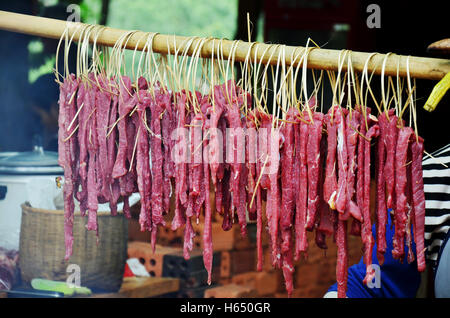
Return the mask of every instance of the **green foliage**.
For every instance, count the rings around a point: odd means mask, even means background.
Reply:
[[[202,0],[135,0],[131,1],[127,0],[111,0],[109,10],[107,22],[108,26],[125,30],[139,30],[149,32],[157,32],[163,34],[188,36],[211,37],[233,39],[236,31],[237,12],[238,6],[237,0],[224,0],[220,1]],[[101,0],[83,0],[81,7],[82,21],[89,23],[99,23],[101,7]],[[128,73],[131,69],[131,64],[133,52],[129,51],[125,53],[126,69]]]
[[[188,36],[217,37],[222,37],[232,39],[234,35],[236,27],[237,9],[237,0],[224,0],[220,1],[200,0],[136,0],[132,1],[120,0],[111,0],[108,22],[109,26],[126,29],[137,29],[145,31],[156,32],[164,34],[172,34]]]

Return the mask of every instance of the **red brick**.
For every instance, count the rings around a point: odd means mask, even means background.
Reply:
[[[163,259],[164,255],[176,252],[180,249],[176,248],[173,248],[156,245],[155,253],[153,253],[150,243],[140,242],[128,242],[128,258],[135,258],[139,259],[151,276],[160,277],[162,276],[163,268]]]

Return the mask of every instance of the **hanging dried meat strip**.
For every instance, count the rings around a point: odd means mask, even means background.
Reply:
[[[386,146],[386,130],[388,126],[388,121],[384,112],[378,116],[380,133],[377,145],[376,176],[376,198],[375,211],[376,221],[377,243],[377,258],[381,266],[384,262],[384,255],[387,247],[386,240],[386,227],[388,214],[386,204],[386,185],[384,172],[384,168],[386,157],[388,150]]]
[[[315,112],[313,116],[314,122],[309,125],[307,148],[308,188],[308,203],[307,208],[306,229],[311,232],[317,223],[317,212],[319,204],[319,197],[318,192],[319,188],[320,150],[320,144],[322,136],[323,117],[322,113]]]
[[[411,145],[412,160],[411,165],[411,177],[412,199],[413,209],[414,239],[416,246],[417,267],[419,272],[423,272],[426,268],[425,257],[424,231],[425,225],[425,198],[422,167],[422,156],[424,151],[423,138],[414,136]]]
[[[119,99],[118,104],[119,120],[117,124],[117,129],[119,136],[119,140],[117,154],[115,163],[113,168],[112,177],[114,178],[118,178],[125,175],[127,172],[126,164],[128,143],[127,132],[126,127],[127,119],[126,117],[130,111],[134,108],[135,104],[130,102],[133,98],[132,92],[131,79],[126,76],[122,76],[119,80]]]
[[[281,268],[281,252],[279,242],[279,224],[281,201],[278,178],[279,180],[280,162],[278,154],[279,153],[280,141],[283,138],[279,128],[272,127],[268,134],[269,141],[270,163],[268,168],[269,186],[267,190],[267,197],[266,212],[269,225],[269,231],[271,239],[272,255],[272,265],[276,268]]]
[[[252,202],[252,200],[255,196],[257,178],[258,178],[256,166],[257,156],[257,140],[256,119],[253,113],[250,111],[247,117],[246,123],[247,127],[247,133],[248,139],[246,143],[246,167],[248,172],[248,176],[246,184],[247,190],[247,210],[249,215],[249,219],[253,221],[257,219],[257,206],[256,202]]]
[[[319,248],[324,249],[328,249],[326,242],[326,236],[332,235],[334,231],[333,222],[334,222],[333,217],[334,212],[331,209],[328,204],[324,199],[324,187],[325,171],[324,164],[326,156],[327,142],[325,138],[322,138],[320,148],[321,156],[320,154],[319,171],[319,189],[318,193],[319,195],[318,214],[319,218],[318,225],[316,229],[316,244]]]
[[[216,210],[219,214],[224,215],[225,211],[224,204],[225,197],[224,199],[224,188],[226,185],[224,181],[221,180],[224,178],[225,170],[229,170],[229,165],[223,162],[223,158],[225,157],[226,153],[226,143],[223,139],[226,135],[226,124],[227,126],[226,120],[223,115],[219,120],[217,129],[219,130],[218,134],[222,136],[222,141],[218,143],[221,147],[221,150],[222,156],[220,157],[222,161],[218,166],[216,173],[216,182],[215,186],[216,190],[216,197],[215,202],[216,206]],[[214,168],[211,165],[211,175]],[[216,160],[210,157],[210,161]]]
[[[361,212],[357,204],[354,199],[355,189],[355,176],[357,164],[357,154],[356,152],[358,144],[358,132],[360,123],[360,119],[361,115],[358,111],[354,110],[346,117],[346,123],[347,131],[346,129],[347,139],[347,150],[348,158],[347,162],[348,166],[347,175],[347,207],[348,211],[354,218],[360,222],[362,221],[362,217]]]
[[[152,232],[156,232],[156,227],[160,225],[165,226],[165,222],[163,218],[163,160],[161,121],[161,117],[164,111],[164,107],[163,100],[165,95],[159,86],[154,86],[153,92],[149,92],[154,94],[149,105],[151,114],[150,123],[150,128],[151,132],[150,137],[151,165],[152,184],[151,197],[152,225]],[[152,244],[156,244],[155,240],[152,238]]]
[[[212,230],[212,214],[210,200],[210,170],[208,144],[208,140],[206,137],[204,141],[203,154],[203,179],[205,191],[206,198],[205,199],[205,216],[203,238],[204,245],[203,250],[203,258],[205,267],[208,273],[208,278],[207,282],[209,286],[212,280],[211,277],[212,273],[213,253]],[[207,131],[210,127],[210,119],[206,119],[204,123],[204,130]]]
[[[406,191],[407,181],[407,168],[406,170],[408,148],[411,137],[414,133],[411,127],[403,127],[399,129],[398,134],[397,144],[395,152],[395,186],[396,208],[394,214],[394,221],[395,229],[392,254],[394,258],[402,260],[404,256],[404,244],[407,216],[407,195]]]
[[[336,160],[337,138],[337,131],[335,122],[333,114],[335,111],[336,107],[331,107],[328,112],[324,117],[324,121],[326,125],[327,135],[327,153],[326,162],[324,183],[323,188],[324,199],[328,204],[331,209],[335,210],[335,198],[337,193]]]
[[[347,209],[347,173],[348,167],[347,162],[348,158],[347,145],[346,134],[345,117],[344,112],[342,108],[338,107],[335,113],[335,122],[337,129],[337,151],[338,173],[338,187],[336,197],[336,208],[339,213],[339,218],[345,220],[347,219],[349,214]]]
[[[294,174],[295,137],[296,126],[295,122],[298,115],[298,109],[292,108],[288,110],[286,118],[287,121],[282,129],[282,135],[284,136],[284,140],[281,152],[281,195],[280,228],[282,241],[281,245],[282,261],[282,266],[286,286],[289,298],[292,294],[293,288],[293,274],[294,270],[292,248],[292,227],[295,204],[295,200],[296,180],[293,178]]]
[[[60,87],[59,110],[59,116],[58,121],[59,125],[58,138],[58,163],[64,170],[64,187],[63,191],[64,203],[64,222],[65,244],[66,251],[64,259],[68,260],[72,254],[73,242],[74,201],[74,192],[78,189],[74,189],[74,177],[73,172],[75,163],[77,159],[76,156],[77,152],[75,140],[70,138],[72,132],[76,129],[76,125],[69,126],[76,113],[75,95],[78,87],[78,81],[73,74],[66,78]]]
[[[364,190],[363,213],[363,218],[362,227],[361,231],[362,241],[364,245],[364,262],[366,265],[366,275],[363,281],[364,284],[366,284],[372,280],[375,274],[374,270],[372,266],[372,252],[374,244],[374,240],[372,234],[372,226],[370,212],[370,158],[370,144],[373,139],[378,137],[379,133],[379,126],[376,124],[370,127],[366,135],[366,139],[364,145]]]
[[[345,298],[347,289],[348,269],[348,254],[347,231],[347,221],[341,220],[339,219],[337,222],[337,232],[336,236],[337,252],[337,261],[336,270],[337,288],[338,298]]]
[[[387,209],[395,209],[395,186],[396,182],[395,177],[395,151],[386,151],[385,174],[386,185],[387,205]],[[398,117],[394,115],[393,110],[388,113],[388,125],[386,130],[385,139],[386,149],[392,150],[397,148],[398,130],[397,125]]]
[[[192,114],[190,126],[191,152],[191,161],[189,165],[190,180],[191,180],[189,196],[191,197],[194,203],[192,212],[194,213],[197,219],[197,224],[199,218],[201,205],[203,204],[204,200],[203,164],[202,157],[203,152],[202,141],[203,137],[202,132],[202,128],[204,121],[202,113]],[[191,216],[188,213],[187,216]]]
[[[237,101],[237,97],[234,92],[235,88],[234,83],[231,87],[231,93],[228,98],[231,98],[233,105],[229,106],[226,113],[229,126],[227,137],[227,141],[231,147],[227,153],[227,159],[230,164],[232,174],[231,179],[232,200],[233,206],[237,213],[242,236],[246,236],[247,234],[245,208],[245,201],[240,200],[240,187],[245,185],[241,185],[241,174],[245,165],[243,155],[245,155],[245,137],[240,116],[239,105]]]
[[[163,112],[161,116],[161,134],[163,150],[162,149],[163,159],[163,214],[169,213],[170,207],[170,199],[172,190],[171,179],[175,177],[174,162],[172,159],[172,148],[173,150],[172,135],[173,131],[176,127],[176,119],[174,110],[172,104],[172,93],[166,89],[166,90],[160,94],[160,104],[163,109]]]
[[[135,125],[137,129],[136,165],[137,181],[139,191],[141,198],[141,208],[139,218],[139,222],[141,226],[141,231],[147,230],[152,231],[151,201],[152,183],[150,167],[149,148],[149,139],[147,127],[147,113],[150,113],[150,108],[151,98],[146,90],[138,90],[139,97],[138,95],[137,111],[138,115],[135,120]]]
[[[89,115],[84,106],[87,99],[88,93],[87,94],[88,87],[86,82],[81,82],[78,89],[77,96],[78,120],[78,129],[77,140],[79,147],[79,175],[81,187],[80,191],[76,193],[76,197],[80,204],[80,213],[84,217],[87,210],[87,194],[88,196],[87,187],[87,173],[88,155],[87,144],[88,142],[87,137],[88,133],[87,128],[88,117]]]
[[[412,199],[412,186],[411,182],[412,170],[412,165],[411,167],[412,160],[411,141],[409,144],[407,152],[407,157],[406,170],[407,180],[405,192],[406,192],[406,200],[407,210],[406,214],[407,220],[405,226],[405,242],[408,249],[407,260],[409,264],[413,262],[415,258],[414,253],[412,247],[412,242],[413,240],[412,235],[412,231],[411,227],[414,219],[414,207]]]
[[[97,129],[98,151],[97,163],[99,168],[96,172],[97,176],[97,181],[100,187],[100,191],[99,196],[103,197],[106,202],[111,200],[110,180],[111,176],[107,173],[109,169],[107,139],[106,136],[108,131],[109,117],[111,106],[111,91],[108,80],[106,79],[104,75],[100,74],[97,78],[99,85],[96,95],[96,99],[95,104],[96,108],[95,112]]]
[[[299,175],[299,180],[297,188],[296,210],[295,221],[295,240],[296,244],[295,249],[295,260],[299,259],[301,252],[306,254],[308,247],[308,243],[306,233],[307,200],[308,196],[307,187],[308,182],[307,159],[307,148],[308,124],[301,120],[295,135],[296,150],[296,154],[299,153],[296,159],[299,163],[298,173]]]
[[[184,208],[187,203],[187,157],[188,153],[187,144],[188,137],[187,130],[185,127],[186,123],[186,95],[184,91],[176,94],[177,112],[178,119],[177,129],[173,137],[175,137],[174,153],[175,167],[175,214],[172,223],[172,230],[175,230],[182,226],[185,222]]]
[[[117,203],[119,199],[121,191],[119,181],[112,178],[112,173],[115,162],[117,155],[116,142],[117,132],[114,128],[107,139],[108,162],[107,169],[107,185],[111,192],[110,199],[110,206],[111,213],[114,217],[117,213]],[[109,80],[109,87],[111,91],[111,108],[109,114],[109,120],[107,130],[114,125],[117,119],[118,107],[118,99],[119,91],[116,84],[111,80]]]
[[[98,231],[97,221],[98,199],[99,193],[101,189],[101,184],[98,177],[99,174],[97,165],[98,159],[98,150],[99,146],[98,141],[96,117],[96,96],[98,89],[96,85],[92,85],[88,91],[88,96],[86,101],[85,99],[85,107],[88,114],[87,135],[88,144],[87,146],[89,158],[88,164],[87,181],[88,203],[88,222],[86,226],[88,230]],[[89,78],[93,84],[95,80],[94,74],[90,73]]]
[[[356,202],[360,211],[363,209],[364,193],[363,191],[364,187],[364,144],[365,136],[369,127],[370,122],[371,124],[370,117],[371,110],[369,107],[357,106],[357,110],[361,113],[360,119],[358,147],[357,152],[357,166],[356,189]],[[353,219],[350,230],[350,234],[356,236],[361,236],[361,223],[359,220]]]
[[[214,105],[210,109],[210,127],[209,146],[210,152],[209,156],[210,160],[211,177],[213,185],[217,188],[217,179],[221,180],[223,176],[223,154],[224,140],[225,134],[222,135],[222,131],[219,127],[219,122],[225,110],[225,97],[223,94],[221,86],[218,85],[214,87],[214,93],[215,101]],[[218,171],[222,166],[221,172]]]
[[[133,92],[130,78],[126,76],[121,76],[118,81],[119,88],[118,109],[118,114],[117,131],[114,133],[118,134],[118,143],[116,157],[112,171],[112,178],[119,180],[120,194],[123,198],[124,205],[123,207],[123,211],[126,217],[130,219],[131,215],[128,198],[134,189],[131,185],[135,178],[135,171],[131,165],[131,159],[133,154],[134,142],[136,131],[134,127],[133,121],[130,117],[129,114],[136,105],[137,99]]]

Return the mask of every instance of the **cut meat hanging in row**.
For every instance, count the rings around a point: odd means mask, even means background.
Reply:
[[[79,201],[82,216],[88,215],[87,229],[98,232],[97,217],[98,204],[109,202],[111,213],[117,214],[117,202],[122,201],[124,216],[131,218],[128,196],[137,192],[141,195],[139,221],[142,230],[150,233],[151,245],[155,248],[158,228],[170,225],[173,230],[184,227],[184,257],[189,258],[195,234],[192,224],[204,216],[204,263],[211,279],[213,250],[211,225],[214,214],[223,218],[222,229],[228,231],[237,223],[243,236],[247,235],[248,219],[257,223],[257,270],[262,270],[262,233],[267,228],[270,239],[272,265],[283,270],[288,294],[292,295],[294,262],[308,254],[307,232],[315,231],[315,243],[320,248],[327,249],[326,237],[332,237],[338,248],[336,273],[339,297],[345,297],[348,263],[347,234],[360,236],[364,247],[364,261],[367,267],[364,284],[373,279],[372,251],[376,242],[378,259],[382,265],[386,248],[386,227],[389,207],[392,211],[395,228],[393,257],[400,260],[405,259],[405,245],[408,249],[407,262],[415,260],[411,245],[415,240],[418,271],[425,269],[424,242],[425,204],[421,165],[424,141],[391,110],[374,117],[369,108],[358,106],[351,109],[333,105],[325,115],[317,110],[317,100],[313,97],[303,109],[290,108],[282,121],[258,108],[252,109],[251,96],[231,80],[221,85],[216,85],[210,94],[186,91],[173,92],[159,83],[150,83],[142,77],[134,84],[129,77],[108,78],[103,74],[90,73],[85,80],[69,75],[60,86],[59,113],[59,163],[64,169],[65,237],[66,259],[72,255],[73,236],[74,198]],[[173,217],[169,220],[170,200],[173,195],[175,205]],[[376,191],[375,199],[371,203],[370,192],[372,178]],[[215,193],[215,212],[209,199],[210,192]],[[373,219],[376,226],[376,236],[372,236]],[[370,207],[373,203],[375,214],[372,219]]]

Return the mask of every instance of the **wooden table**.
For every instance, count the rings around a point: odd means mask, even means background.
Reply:
[[[110,293],[92,294],[89,298],[148,298],[158,296],[169,293],[179,291],[179,279],[174,278],[162,277],[125,277],[122,284],[121,289],[116,293]]]

